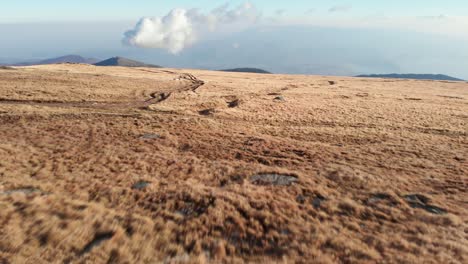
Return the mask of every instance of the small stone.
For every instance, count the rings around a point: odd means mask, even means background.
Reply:
[[[416,203],[425,204],[429,203],[430,199],[427,197],[423,195],[419,194],[408,194],[410,195],[405,195],[404,198],[408,203]]]
[[[286,101],[283,96],[278,96],[274,98],[274,100],[279,101]]]
[[[385,193],[373,193],[366,201],[365,199],[365,204],[370,206],[375,205],[379,203],[384,203],[390,206],[395,206],[399,204],[400,203],[389,194]]]
[[[144,134],[139,138],[144,139],[158,139],[162,137],[158,134],[148,133]]]
[[[409,205],[410,207],[415,208],[423,209],[430,213],[435,214],[441,215],[447,213],[447,210],[444,209],[433,205],[429,204],[430,200],[429,198],[423,195],[419,194],[411,194],[409,195],[405,195],[404,198]]]
[[[25,188],[20,188],[16,189],[8,190],[1,192],[0,193],[0,194],[9,195],[16,193],[22,193],[27,195],[35,193],[40,193],[41,191],[42,190],[32,187],[29,187]]]
[[[259,174],[253,175],[250,179],[253,184],[262,185],[278,185],[287,186],[292,185],[292,184],[297,182],[298,180],[297,176],[292,175],[288,175],[272,173],[270,174]]]
[[[237,99],[235,100],[234,100],[228,103],[228,107],[231,108],[238,107],[240,105],[240,101],[241,100]]]
[[[301,204],[303,204],[305,201],[306,200],[304,196],[303,195],[299,195],[296,197],[296,201]]]
[[[323,196],[318,196],[314,198],[312,202],[312,205],[315,206],[313,207],[317,209],[321,207],[322,202],[326,200],[325,199]]]
[[[205,116],[214,114],[215,110],[216,109],[211,108],[209,109],[207,109],[199,111],[200,116],[201,115],[205,115]]]
[[[132,189],[142,190],[143,189],[150,185],[150,182],[146,181],[139,181],[134,184],[133,183]]]

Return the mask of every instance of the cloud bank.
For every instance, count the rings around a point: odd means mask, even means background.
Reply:
[[[310,9],[301,15],[295,16],[289,12],[285,15],[285,9],[279,9],[264,17],[250,1],[232,8],[229,4],[222,5],[210,11],[205,11],[197,9],[174,9],[164,16],[160,17],[144,17],[129,31],[125,32],[123,41],[125,45],[143,48],[163,49],[172,54],[178,54],[198,41],[211,39],[212,37],[217,38],[222,35],[226,38],[226,33],[233,33],[254,25],[259,25],[269,28],[294,25],[313,26],[322,26],[336,28],[379,28],[383,30],[396,29],[407,31],[434,33],[450,36],[456,36],[464,39],[468,38],[466,31],[468,24],[468,17],[454,17],[442,15],[418,17],[417,16],[401,17],[373,16],[350,16],[345,13],[351,10],[352,6],[342,5],[333,6],[321,13],[311,14],[317,9]],[[240,40],[235,40],[236,44]]]
[[[127,45],[143,48],[149,48],[164,49],[173,54],[177,54],[197,41],[201,32],[206,31],[215,31],[221,26],[229,24],[250,24],[255,23],[260,19],[261,15],[259,11],[249,2],[245,3],[235,8],[231,9],[228,4],[223,5],[206,14],[197,9],[185,10],[187,9],[174,9],[163,17],[143,17],[132,30],[127,31],[124,35],[123,43]]]

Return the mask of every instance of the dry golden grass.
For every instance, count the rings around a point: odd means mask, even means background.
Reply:
[[[466,263],[468,259],[468,137],[468,83],[458,82],[370,79],[335,77],[247,74],[193,70],[97,67],[82,65],[49,65],[0,70],[0,263],[242,263],[246,262],[309,263],[371,263],[380,262],[403,263]]]

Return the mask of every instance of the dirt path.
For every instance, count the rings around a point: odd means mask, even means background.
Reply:
[[[159,91],[149,93],[150,98],[145,100],[140,99],[131,101],[116,101],[112,102],[106,101],[107,102],[99,101],[80,101],[72,102],[74,101],[47,100],[39,100],[35,99],[29,100],[18,99],[0,98],[0,104],[21,105],[19,104],[29,105],[33,105],[53,107],[60,107],[65,108],[69,107],[78,108],[89,108],[107,110],[113,110],[120,109],[124,110],[130,108],[139,108],[137,109],[145,108],[153,104],[157,104],[166,100],[174,93],[179,93],[189,91],[196,92],[197,89],[205,84],[205,82],[197,78],[193,75],[189,73],[183,73],[173,80],[178,81],[188,81],[189,83],[180,87],[180,85],[176,83],[171,87],[166,88],[166,91]],[[139,70],[152,73],[156,73],[157,72],[141,69]],[[169,71],[163,71],[172,74],[177,74],[177,73]]]

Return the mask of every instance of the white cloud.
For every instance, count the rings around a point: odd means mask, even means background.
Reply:
[[[258,22],[261,16],[260,12],[249,2],[245,3],[231,10],[228,4],[223,5],[206,14],[197,9],[186,10],[184,9],[174,9],[170,13],[163,17],[152,17],[154,18],[145,17],[140,20],[134,29],[126,32],[123,42],[128,45],[144,48],[151,48],[166,49],[171,53],[176,54],[194,43],[199,36],[199,32],[205,30],[213,32],[221,25],[236,24],[252,24]]]
[[[124,43],[134,46],[146,48],[158,48],[165,49],[174,54],[178,53],[194,42],[196,38],[192,22],[188,16],[186,10],[180,9],[174,9],[169,14],[162,18],[157,17],[153,18],[142,18],[138,23],[134,29],[125,33]]]
[[[307,10],[302,16],[295,17],[290,15],[282,9],[277,10],[271,17],[263,17],[260,11],[249,2],[245,3],[236,7],[230,7],[228,3],[208,12],[197,9],[174,9],[163,17],[144,17],[138,23],[135,28],[125,33],[124,43],[134,47],[164,49],[173,54],[177,54],[201,39],[207,39],[214,38],[255,25],[269,26],[282,25],[301,25],[352,28],[370,28],[395,29],[418,32],[437,33],[468,38],[468,17],[464,16],[457,17],[442,15],[429,16],[397,17],[374,16],[362,17],[357,16],[319,15],[310,16],[314,9]],[[328,11],[332,13],[337,12],[344,12],[351,9],[351,6],[342,5],[331,7]]]

